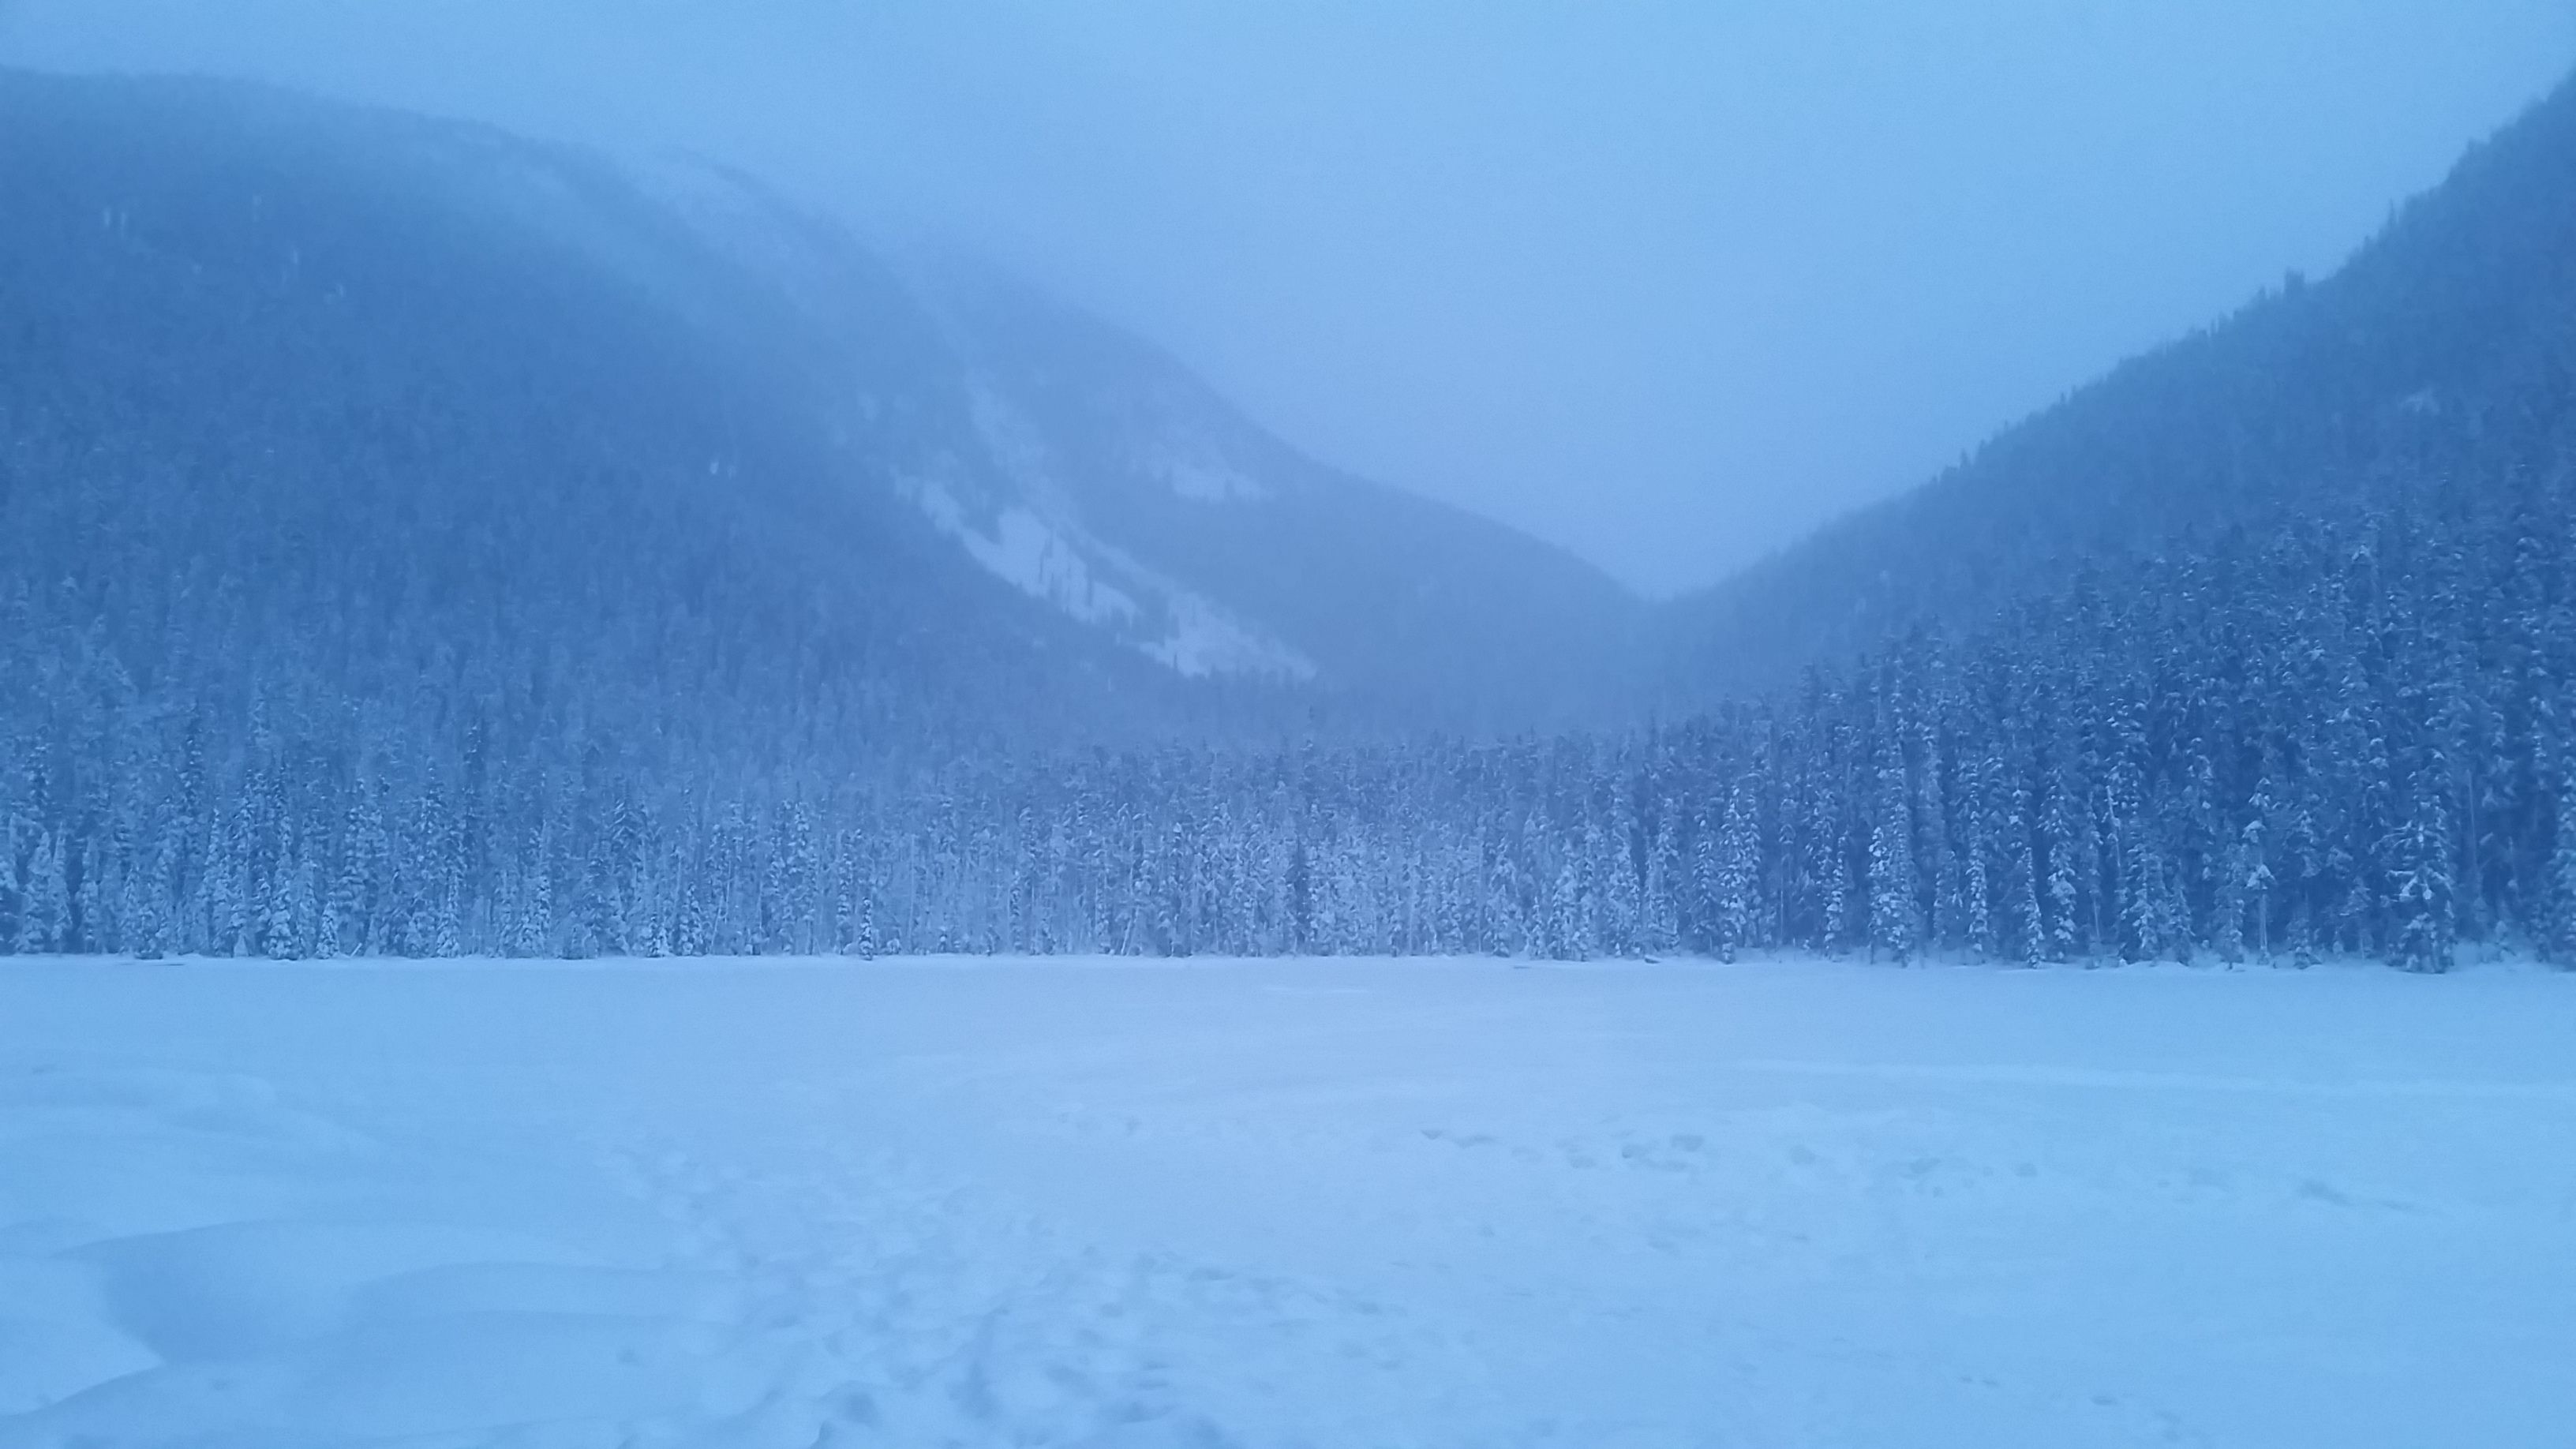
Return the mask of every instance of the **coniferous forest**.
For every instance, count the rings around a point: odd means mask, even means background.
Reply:
[[[2438,970],[2468,946],[2576,957],[2576,748],[2565,681],[2576,676],[2576,502],[2563,482],[2431,489],[2408,509],[2360,509],[2275,530],[2234,532],[2122,570],[2096,573],[1953,645],[1918,633],[1781,695],[1634,732],[1398,745],[1182,746],[956,765],[861,787],[787,775],[735,793],[671,787],[668,772],[601,748],[489,749],[484,725],[466,722],[440,759],[289,695],[253,697],[238,731],[101,693],[58,730],[14,736],[5,798],[16,887],[0,900],[0,936],[16,951],[552,955],[800,952],[1503,953],[1564,957],[1799,948],[1884,959],[2303,961],[2357,955]]]

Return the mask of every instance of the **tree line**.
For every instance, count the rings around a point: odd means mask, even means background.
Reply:
[[[233,709],[124,682],[110,708],[75,705],[76,675],[0,733],[0,950],[282,956],[1003,952],[1159,954],[1492,953],[1566,958],[1790,949],[1884,959],[2297,961],[2356,956],[2438,971],[2468,946],[2576,961],[2575,515],[2566,479],[2526,476],[2181,540],[2158,556],[2079,568],[2072,584],[1953,639],[1917,630],[1784,693],[1637,730],[1495,741],[1160,746],[1063,756],[992,750],[912,773],[858,774],[824,753],[746,763],[639,749],[612,724],[508,734],[454,699],[372,710],[262,678]]]

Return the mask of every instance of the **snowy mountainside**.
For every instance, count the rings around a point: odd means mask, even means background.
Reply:
[[[2576,365],[2576,82],[2570,82],[2467,154],[2438,186],[2408,203],[2334,275],[2312,282],[2291,276],[2229,317],[2134,359],[1989,441],[1926,485],[1845,518],[1733,577],[1659,611],[1657,671],[1665,698],[1686,706],[1790,683],[1811,663],[1836,667],[1917,625],[1960,634],[2094,571],[2118,583],[2140,561],[2198,555],[2236,528],[2258,535],[2301,525],[2328,509],[2418,507],[2429,490],[2559,478],[2576,456],[2576,394],[2564,382]]]
[[[1251,655],[1252,640],[1228,641],[1270,670],[1316,674],[1436,724],[1595,723],[1626,717],[1647,610],[1609,579],[1562,551],[1483,519],[1342,473],[1304,455],[1248,419],[1172,358],[1137,337],[990,273],[952,263],[921,268],[919,283],[976,380],[988,437],[1000,437],[1022,508],[1036,512],[1075,553],[1154,580],[1148,591],[1208,600],[1284,650]]]
[[[1057,458],[1060,449],[992,378],[972,366],[916,277],[865,247],[848,229],[737,171],[690,158],[663,158],[619,168],[645,198],[724,263],[712,276],[661,277],[655,283],[714,326],[749,314],[767,319],[773,352],[783,351],[801,371],[799,399],[829,436],[852,481],[910,505],[903,512],[989,579],[1184,679],[1229,678],[1276,684],[1320,683],[1317,668],[1297,648],[1131,554],[1090,526]],[[588,246],[612,265],[623,265],[633,219],[594,213],[583,231]],[[724,288],[716,299],[704,295],[711,279]]]
[[[1024,731],[1031,697],[1054,704],[1047,726],[1077,738],[1130,738],[1188,718],[1193,706],[1034,608],[1016,607],[881,491],[862,487],[807,405],[814,365],[773,289],[724,267],[695,232],[594,158],[487,130],[215,82],[0,75],[0,277],[1,590],[46,573],[75,592],[16,591],[13,635],[57,692],[10,699],[0,731],[76,717],[89,675],[230,732],[238,701],[373,700],[366,727],[386,739],[432,720],[402,705],[406,653],[436,661],[429,678],[487,706],[486,736],[559,726],[562,693],[583,698],[587,733],[668,741],[700,766],[729,739],[756,756],[811,730],[839,732],[888,758],[947,734],[989,739]],[[57,644],[75,666],[44,670]]]
[[[1571,556],[1464,513],[1330,473],[1248,422],[1168,357],[1022,290],[979,283],[969,305],[947,270],[910,265],[745,176],[699,162],[632,164],[483,128],[210,81],[75,78],[0,73],[12,215],[0,220],[14,376],[4,427],[23,461],[88,435],[199,465],[194,487],[236,486],[222,458],[277,448],[297,461],[252,489],[336,488],[335,508],[364,512],[383,499],[344,480],[377,474],[437,519],[489,516],[469,495],[486,480],[537,484],[496,507],[532,528],[469,572],[503,594],[540,593],[537,512],[599,505],[625,516],[595,543],[641,562],[634,578],[590,595],[613,612],[673,608],[661,563],[714,549],[776,608],[819,611],[822,628],[868,639],[822,669],[783,666],[786,677],[867,695],[907,721],[862,732],[880,748],[962,729],[1043,746],[1311,729],[1516,729],[1599,716],[1626,699],[1645,606]],[[457,535],[376,514],[339,520],[361,546],[439,551]],[[685,603],[729,648],[766,649],[732,604],[708,605],[702,587]],[[90,455],[85,487],[139,497],[152,468]],[[150,392],[158,410],[139,428],[108,407]],[[660,532],[673,508],[701,516],[681,533]],[[72,482],[72,469],[29,469],[44,486]]]
[[[1151,343],[976,264],[952,257],[878,256],[846,230],[732,172],[665,165],[647,170],[648,183],[799,317],[817,355],[818,405],[858,463],[996,580],[1183,676],[1297,685],[1343,700],[1362,718],[1484,729],[1617,720],[1633,699],[1648,610],[1642,602],[1572,555],[1489,521],[1327,468],[1268,432]]]
[[[933,525],[994,576],[1083,624],[1099,628],[1183,676],[1237,675],[1311,682],[1318,672],[1314,663],[1294,647],[1102,537],[1088,523],[1045,436],[1002,394],[980,383],[970,393],[973,438],[991,467],[972,468],[950,450],[897,480],[898,492],[915,502]]]
[[[1133,340],[1098,325],[1035,327],[1035,306],[964,306],[738,178],[652,174],[490,130],[213,81],[0,76],[0,689],[0,951],[603,953],[669,924],[682,951],[869,938],[868,903],[837,892],[833,863],[918,823],[932,875],[868,881],[918,909],[935,944],[981,913],[936,888],[1005,840],[974,782],[1113,750],[1112,778],[1156,752],[1319,737],[1338,746],[1427,725],[1467,736],[1617,705],[1620,650],[1594,628],[1638,607],[1591,571],[1506,530],[1306,464]],[[641,894],[657,878],[691,883],[668,900]]]

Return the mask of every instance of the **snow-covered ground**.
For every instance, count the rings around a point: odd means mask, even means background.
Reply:
[[[2576,1417],[2576,976],[2494,967],[2434,980],[2383,972],[2042,971],[1304,961],[1227,965],[1027,963],[313,967],[48,963],[0,967],[0,1446],[598,1445],[1621,1446],[2569,1445]]]

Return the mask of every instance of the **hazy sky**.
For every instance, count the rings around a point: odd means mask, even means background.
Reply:
[[[1658,592],[1708,581],[1855,504],[1918,482],[1985,435],[2130,353],[2226,311],[2290,268],[2326,272],[2411,192],[2576,65],[2576,0],[1942,0],[1508,4],[1490,0],[985,4],[943,0],[0,0],[0,59],[40,65],[234,72],[636,148],[693,147],[872,217],[947,232],[1167,345],[1280,432],[1332,462],[1504,517]]]

